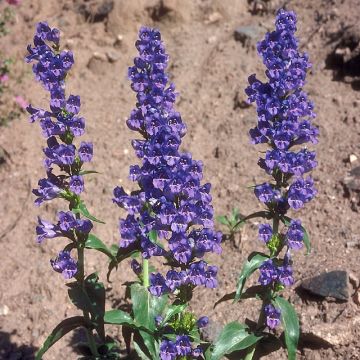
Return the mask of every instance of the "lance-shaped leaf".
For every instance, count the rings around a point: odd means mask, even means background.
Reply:
[[[85,217],[95,222],[96,222],[104,224],[106,223],[102,221],[90,214],[86,206],[83,201],[79,201],[81,202],[74,208],[72,210],[75,214],[79,213],[83,215]]]
[[[114,309],[116,310],[110,310],[105,312],[104,318],[104,322],[107,324],[122,325],[128,325],[132,327],[136,327],[135,323],[131,316],[126,312],[119,309]]]
[[[80,285],[77,281],[66,285],[71,289],[68,290],[68,294],[73,304],[78,308],[83,311],[87,312],[91,314],[91,320],[98,333],[101,338],[105,338],[104,329],[104,323],[103,318],[105,311],[105,290],[104,285],[100,282],[98,282],[98,277],[96,273],[94,273],[86,277],[84,287]]]
[[[212,352],[208,354],[207,360],[220,360],[224,355],[229,354],[236,351],[243,350],[253,345],[262,338],[248,332],[248,327],[235,321],[226,325],[222,330],[215,344]]]
[[[270,219],[271,217],[271,213],[268,211],[258,211],[260,212],[256,212],[241,218],[237,223],[233,225],[234,228],[240,225],[248,220],[255,218],[261,217],[262,218]]]
[[[238,279],[236,293],[234,300],[234,302],[238,301],[241,298],[243,290],[245,283],[249,276],[261,266],[263,262],[269,258],[270,257],[266,255],[258,252],[254,252],[249,255],[249,256],[247,260],[242,269],[242,270]]]
[[[110,279],[111,272],[116,268],[117,268],[118,264],[122,262],[124,260],[139,253],[139,247],[137,243],[132,243],[129,247],[125,248],[120,247],[119,249],[118,247],[117,253],[115,257],[115,259],[110,262],[108,267],[107,278],[108,282],[111,282]],[[113,255],[114,251],[112,251]]]
[[[109,257],[111,261],[116,261],[116,259],[114,255],[113,255],[111,251],[99,238],[92,234],[89,234],[87,239],[85,243],[85,247],[89,249],[93,249],[103,253]]]
[[[137,283],[136,283],[131,286],[131,296],[133,307],[134,318],[137,324],[144,327],[149,330],[154,331],[156,326],[155,323],[155,316],[162,314],[167,304],[168,298],[167,296],[156,297],[150,294],[147,288],[144,287]],[[146,347],[152,356],[154,360],[159,359],[159,354],[158,343],[154,341],[154,336],[144,331],[140,331],[140,334]]]
[[[277,296],[272,302],[274,306],[280,309],[281,313],[281,319],[284,329],[285,341],[288,352],[288,360],[296,360],[296,353],[299,337],[300,332],[299,327],[299,321],[295,310],[291,304],[286,300],[283,297]]]
[[[83,170],[85,171],[80,171],[79,174],[80,175],[97,174],[98,174],[100,173],[94,170]]]
[[[162,324],[165,324],[172,318],[176,315],[183,312],[186,309],[187,305],[188,304],[182,304],[178,305],[171,305],[167,310],[165,313],[164,318],[162,322]]]
[[[37,360],[41,360],[43,356],[49,348],[53,345],[65,335],[69,332],[79,327],[86,327],[86,322],[84,317],[80,316],[76,316],[64,320],[57,325],[48,337],[43,345],[37,353],[35,359]]]

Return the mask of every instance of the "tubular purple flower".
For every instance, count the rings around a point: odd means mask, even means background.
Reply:
[[[196,258],[202,258],[206,252],[221,252],[221,234],[213,230],[213,209],[211,203],[210,184],[201,185],[203,163],[193,159],[191,153],[183,153],[179,150],[182,138],[186,133],[186,127],[180,115],[174,108],[176,96],[174,85],[168,83],[169,77],[166,71],[168,60],[159,30],[143,27],[139,30],[139,38],[135,44],[139,54],[134,60],[134,66],[130,67],[128,73],[132,89],[136,92],[137,104],[127,121],[128,127],[142,136],[144,140],[133,140],[132,145],[137,156],[141,161],[141,165],[130,166],[130,180],[138,182],[139,190],[128,194],[120,187],[115,188],[113,201],[128,212],[128,217],[120,222],[120,247],[136,247],[146,259],[156,256],[164,256],[172,269],[164,276],[160,274],[150,274],[150,292],[158,296],[185,286],[205,286],[213,288],[216,284],[217,267],[207,266],[205,261],[198,262]],[[148,239],[150,233],[156,236],[156,241]]]
[[[259,159],[258,164],[274,180],[255,186],[254,191],[257,198],[267,206],[266,219],[273,219],[273,226],[264,223],[259,226],[259,239],[264,242],[270,251],[269,259],[265,260],[259,268],[260,272],[259,283],[264,286],[273,294],[294,283],[293,274],[290,262],[290,250],[296,250],[302,248],[304,241],[304,232],[300,220],[292,220],[285,215],[290,208],[297,210],[313,199],[317,193],[311,176],[303,177],[317,166],[316,153],[300,145],[310,142],[316,144],[318,140],[319,130],[310,122],[315,116],[313,111],[314,106],[303,89],[305,82],[307,70],[311,67],[307,54],[299,52],[299,42],[295,36],[297,19],[295,13],[281,9],[277,14],[275,24],[275,30],[266,34],[264,39],[257,44],[257,50],[266,68],[265,74],[268,80],[261,82],[254,73],[248,78],[249,84],[245,91],[248,96],[248,101],[256,104],[258,119],[256,127],[250,129],[250,139],[253,144],[266,143],[270,148],[263,157]],[[280,312],[269,304],[264,307],[267,326],[273,330],[280,322]],[[288,229],[283,232],[278,231],[282,221]],[[286,256],[282,259],[277,258],[285,246]]]
[[[71,258],[70,253],[69,251],[61,251],[57,257],[53,260],[50,260],[51,265],[55,271],[61,273],[66,280],[67,280],[75,276],[77,272],[77,262],[73,259]]]

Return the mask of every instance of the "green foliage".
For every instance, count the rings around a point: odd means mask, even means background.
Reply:
[[[75,306],[81,310],[90,314],[91,316],[91,322],[96,329],[100,337],[100,338],[104,339],[104,325],[105,303],[105,289],[103,284],[98,281],[98,277],[96,273],[93,273],[86,278],[83,285],[79,282],[74,282],[66,285],[70,286],[69,287],[68,294],[72,302]]]
[[[296,313],[292,305],[286,300],[282,297],[278,296],[272,301],[274,306],[280,309],[281,313],[281,321],[283,325],[285,337],[285,341],[288,352],[288,360],[296,360],[296,353],[299,337],[300,332],[299,325],[299,321]]]
[[[90,214],[84,202],[83,201],[79,201],[76,207],[71,210],[76,214],[80,214],[89,219],[95,222],[96,222],[104,224],[106,223],[102,221]]]
[[[155,329],[155,316],[162,314],[166,307],[168,299],[166,295],[159,297],[152,296],[146,287],[144,287],[137,283],[136,283],[131,286],[132,309],[136,323],[147,329],[152,333]],[[159,359],[159,342],[154,340],[154,336],[142,330],[138,330],[138,336],[134,337],[134,343],[136,343],[136,348],[141,349],[146,348],[152,357],[153,360]],[[139,357],[143,351],[139,353]]]
[[[250,347],[260,340],[262,336],[256,336],[248,332],[248,327],[235,321],[226,325],[222,330],[219,336],[214,345],[212,350],[206,352],[206,360],[220,360],[224,355],[229,354],[233,352],[245,349]]]
[[[37,353],[35,359],[37,360],[41,360],[43,356],[49,348],[53,345],[64,336],[71,331],[79,327],[86,327],[87,325],[84,316],[74,316],[76,317],[67,318],[57,325],[48,337],[43,345]]]
[[[235,234],[240,231],[241,227],[244,225],[244,221],[242,221],[244,217],[242,216],[237,208],[235,208],[231,211],[230,215],[225,215],[219,216],[217,217],[217,221],[226,227],[228,232],[227,236],[228,236],[233,242]]]
[[[243,267],[239,277],[238,279],[235,298],[234,297],[234,302],[238,301],[241,298],[244,286],[246,281],[250,275],[260,267],[263,262],[269,258],[269,256],[268,255],[257,252],[252,252],[254,253],[250,254],[246,262]]]
[[[92,234],[89,234],[87,239],[85,243],[85,247],[88,249],[93,249],[103,253],[108,256],[111,261],[116,261],[116,259],[112,252],[99,238]]]

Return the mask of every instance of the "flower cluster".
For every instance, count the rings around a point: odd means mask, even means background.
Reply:
[[[316,144],[318,140],[319,131],[311,122],[311,118],[315,117],[313,104],[302,89],[305,83],[306,74],[311,65],[308,60],[308,55],[298,52],[298,41],[295,36],[296,26],[296,15],[292,12],[280,10],[277,14],[275,31],[266,34],[265,39],[258,43],[257,49],[266,67],[267,82],[262,82],[253,75],[249,76],[249,86],[245,90],[250,102],[256,102],[258,122],[256,127],[250,130],[250,136],[253,144],[267,144],[270,148],[258,162],[259,166],[274,178],[274,183],[267,182],[257,185],[254,190],[256,197],[267,206],[269,213],[274,220],[275,228],[268,224],[260,224],[259,229],[259,239],[266,244],[271,251],[271,257],[261,265],[259,281],[261,285],[270,287],[275,290],[284,286],[293,285],[293,280],[289,249],[299,250],[303,245],[304,233],[300,220],[291,220],[287,225],[287,230],[283,233],[279,233],[278,228],[279,222],[290,208],[297,210],[301,208],[317,194],[312,178],[304,175],[317,167],[316,153],[300,146],[308,142]],[[279,323],[280,312],[269,304],[265,309],[268,327],[273,328]],[[281,260],[276,258],[279,254],[283,247],[287,247],[286,256]]]
[[[43,135],[47,140],[47,147],[43,150],[45,155],[44,165],[48,176],[38,181],[38,188],[32,191],[37,197],[34,204],[39,205],[46,201],[59,197],[66,199],[70,202],[70,209],[74,208],[80,201],[79,195],[84,189],[84,181],[81,169],[84,162],[90,162],[93,154],[93,147],[91,143],[82,141],[78,149],[73,143],[74,138],[83,135],[85,131],[85,119],[79,116],[80,106],[80,97],[76,95],[65,96],[65,79],[74,62],[72,51],[59,51],[60,33],[56,28],[51,29],[47,23],[41,22],[37,26],[34,38],[34,46],[29,45],[26,61],[33,63],[33,71],[36,78],[50,94],[50,109],[46,110],[28,105],[27,110],[30,114],[30,122],[39,121]],[[39,243],[46,238],[53,238],[59,236],[67,237],[73,241],[90,232],[92,225],[91,220],[83,220],[77,217],[71,212],[58,212],[59,223],[55,225],[40,219],[36,230]],[[51,263],[55,270],[63,273],[64,277],[68,278],[75,275],[75,261],[71,259],[68,250],[59,254],[58,258]],[[54,172],[54,166],[57,166],[59,171]],[[57,174],[60,170],[61,174]]]
[[[153,273],[150,277],[150,292],[157,296],[173,291],[183,285],[195,286],[202,285],[212,288],[217,286],[216,276],[218,268],[209,265],[203,260],[195,260],[202,257],[208,252],[221,253],[221,233],[213,231],[213,208],[211,204],[210,184],[201,184],[203,163],[192,159],[191,153],[183,153],[179,151],[181,139],[186,133],[186,127],[179,113],[175,111],[174,106],[176,96],[174,84],[168,85],[168,76],[165,71],[168,59],[158,30],[142,27],[139,33],[139,40],[135,43],[140,55],[134,59],[134,65],[128,69],[132,88],[137,94],[137,105],[127,121],[128,127],[144,136],[142,140],[133,140],[132,145],[138,158],[142,160],[141,166],[135,165],[130,167],[130,179],[138,183],[141,190],[128,194],[119,186],[114,191],[114,202],[128,211],[128,216],[120,221],[121,247],[139,249],[145,259],[155,256],[164,256],[172,267],[165,276],[159,273]],[[167,246],[163,245],[166,240]]]
[[[267,183],[256,186],[255,193],[259,200],[267,204],[276,203],[283,201],[293,208],[298,209],[302,207],[316,195],[311,177],[303,179],[302,176],[313,169],[317,164],[314,152],[303,149],[297,152],[290,149],[294,146],[309,142],[317,143],[318,129],[312,125],[309,119],[315,116],[313,112],[313,104],[302,90],[305,80],[307,70],[310,66],[307,55],[298,52],[298,41],[294,35],[296,28],[296,17],[294,13],[281,10],[277,13],[276,30],[266,35],[265,39],[258,44],[258,50],[267,69],[268,82],[264,83],[257,79],[254,74],[249,77],[249,86],[246,90],[250,102],[256,102],[258,117],[258,125],[249,131],[253,144],[266,143],[272,148],[266,152],[265,158],[259,159],[259,165],[275,178],[284,183],[288,182],[291,177],[295,176],[295,179],[284,195],[274,185]]]
[[[194,346],[189,335],[185,335],[195,331],[198,331],[208,325],[209,321],[208,317],[204,316],[195,321],[192,314],[186,312],[182,315],[178,316],[177,320],[165,326],[165,332],[168,334],[174,334],[174,340],[171,340],[165,337],[161,342],[160,347],[160,356],[161,360],[171,360],[187,358],[199,358],[203,353],[201,346]],[[159,315],[156,319],[157,325],[161,325],[162,319]]]

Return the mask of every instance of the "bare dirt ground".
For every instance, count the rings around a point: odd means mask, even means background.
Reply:
[[[134,46],[138,29],[143,24],[157,27],[161,30],[171,61],[170,72],[180,94],[177,106],[188,126],[188,133],[182,146],[205,164],[205,179],[213,184],[214,206],[217,214],[225,214],[235,206],[244,214],[259,210],[260,206],[248,186],[263,179],[264,173],[256,165],[259,149],[249,144],[248,131],[256,122],[254,107],[242,107],[248,74],[263,74],[263,67],[253,45],[273,26],[275,9],[285,3],[280,1],[215,0],[115,0],[109,14],[97,14],[98,5],[109,3],[101,0],[23,0],[22,5],[15,9],[17,15],[10,27],[11,33],[0,40],[1,51],[15,59],[7,96],[0,100],[2,114],[14,106],[12,96],[21,95],[35,105],[47,105],[45,91],[33,79],[30,66],[22,63],[26,45],[31,42],[36,22],[44,20],[61,29],[63,44],[74,51],[76,63],[68,82],[69,92],[81,95],[83,116],[87,119],[86,140],[93,140],[95,151],[93,167],[102,174],[88,177],[85,199],[91,211],[108,223],[96,226],[96,234],[109,245],[118,242],[117,220],[121,213],[111,202],[112,190],[118,183],[129,188],[128,167],[136,160],[129,142],[134,134],[126,128],[125,121],[134,105],[135,97],[126,78],[127,69],[136,53]],[[324,359],[360,360],[360,307],[355,296],[345,303],[306,296],[297,289],[302,280],[326,270],[346,270],[353,275],[353,285],[360,276],[360,256],[359,186],[345,187],[344,181],[350,170],[360,165],[360,123],[360,31],[357,27],[360,19],[360,2],[356,0],[285,0],[287,8],[297,11],[299,34],[302,49],[308,52],[313,63],[306,88],[315,104],[321,136],[317,148],[319,165],[314,174],[319,194],[314,202],[298,213],[310,235],[314,251],[308,256],[301,252],[295,259],[296,284],[288,293],[300,316],[303,333],[298,359]],[[54,326],[65,317],[75,312],[68,299],[63,279],[52,271],[48,261],[65,245],[61,240],[50,240],[39,246],[35,241],[36,216],[42,214],[47,219],[53,219],[64,203],[56,201],[39,209],[34,207],[31,190],[43,176],[42,151],[44,144],[38,125],[30,125],[24,112],[0,130],[0,148],[5,156],[0,168],[0,308],[9,310],[0,317],[0,359],[30,359]],[[242,263],[250,252],[262,248],[257,239],[255,222],[250,222],[242,229],[240,249],[228,242],[224,243],[221,257],[213,256],[211,260],[219,266],[219,287],[215,290],[197,290],[191,307],[199,315],[208,314],[213,322],[220,325],[233,320],[255,319],[260,303],[249,300],[237,304],[223,303],[213,309],[213,303],[227,293],[233,291]],[[124,261],[108,286],[109,307],[122,302],[124,294],[122,283],[134,277],[128,263]],[[69,334],[46,354],[45,359],[75,359],[76,355],[70,346],[76,339]],[[237,27],[249,25],[257,31],[244,44],[234,39],[233,32]],[[88,259],[88,272],[106,267],[106,259],[90,253]],[[330,343],[312,341],[311,328],[331,337]],[[286,358],[285,350],[277,345],[277,351],[263,357],[274,360]],[[113,328],[111,333],[121,341],[121,330]],[[351,296],[356,290],[350,285]]]

